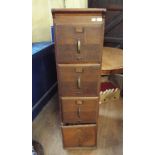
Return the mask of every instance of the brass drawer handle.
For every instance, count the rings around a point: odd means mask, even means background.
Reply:
[[[77,88],[80,89],[81,87],[81,81],[80,77],[78,77],[77,82]]]
[[[80,53],[81,47],[81,43],[79,39],[77,42],[77,52]]]
[[[81,112],[80,107],[78,107],[77,111],[77,115],[79,119],[80,117],[80,110]]]

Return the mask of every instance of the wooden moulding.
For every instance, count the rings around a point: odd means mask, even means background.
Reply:
[[[73,14],[71,15],[77,14],[75,15],[79,14],[81,14],[79,15],[86,13],[84,14],[90,15],[91,14],[95,14],[102,13],[103,17],[104,16],[106,12],[106,8],[88,8],[90,9],[86,8],[88,9],[82,8],[78,8],[76,9],[51,9],[51,12],[53,16],[53,18],[55,18],[55,14]]]

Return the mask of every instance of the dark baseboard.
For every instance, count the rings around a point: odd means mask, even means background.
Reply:
[[[48,90],[39,100],[32,108],[32,120],[34,120],[38,114],[39,114],[42,109],[47,103],[51,98],[57,91],[57,82],[53,84],[52,87],[51,86]]]

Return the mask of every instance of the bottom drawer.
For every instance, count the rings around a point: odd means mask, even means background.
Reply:
[[[96,146],[97,136],[97,131],[96,131],[97,129],[95,124],[90,124],[92,125],[78,125],[66,126],[62,126],[62,130],[63,142],[64,147],[94,147]]]

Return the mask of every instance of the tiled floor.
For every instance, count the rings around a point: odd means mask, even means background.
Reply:
[[[62,142],[60,126],[60,121],[58,109],[58,100],[57,93],[47,104],[41,112],[33,122],[32,128],[33,132],[33,139],[41,143],[44,149],[44,151],[45,155],[122,155],[123,153],[123,108],[122,99],[109,103],[105,103],[101,105],[100,104],[99,115],[98,138],[98,142],[97,149],[81,149],[67,150],[63,149]]]

